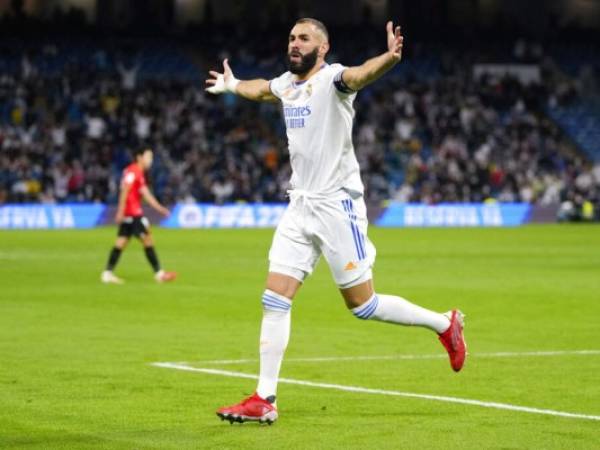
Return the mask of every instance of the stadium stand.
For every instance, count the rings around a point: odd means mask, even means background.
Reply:
[[[597,100],[583,100],[572,105],[554,108],[549,109],[549,114],[573,139],[577,144],[587,155],[592,160],[596,162],[600,162],[600,102]]]
[[[203,93],[204,71],[228,55],[239,77],[274,75],[283,71],[280,35],[243,38],[237,31],[207,34],[200,47],[192,49],[168,40],[57,41],[40,44],[22,40],[4,40],[0,62],[0,202],[41,202],[116,201],[120,171],[128,162],[130,149],[143,142],[155,148],[158,158],[151,175],[156,194],[164,202],[284,201],[290,172],[283,124],[276,106],[251,104],[230,96],[214,98]],[[598,203],[600,196],[599,106],[588,98],[588,91],[597,92],[597,75],[594,68],[573,60],[573,51],[562,64],[560,50],[555,58],[559,66],[535,47],[525,54],[519,42],[514,51],[504,48],[486,49],[467,55],[450,47],[441,54],[426,46],[414,45],[401,65],[382,82],[358,94],[354,140],[371,204],[391,200],[432,203],[446,202],[519,201],[551,205],[571,198]],[[528,86],[514,78],[485,76],[476,80],[471,69],[475,61],[525,58],[541,61],[542,81]],[[329,60],[352,64],[375,52],[377,42],[366,33],[358,48],[349,48],[342,28]],[[214,53],[215,47],[232,49],[230,54]]]

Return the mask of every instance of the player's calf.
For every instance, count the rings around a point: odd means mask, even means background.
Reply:
[[[410,326],[419,326],[428,328],[434,331],[439,335],[439,339],[448,352],[452,369],[458,372],[462,369],[466,356],[466,344],[463,333],[464,323],[464,315],[457,309],[444,314],[431,311],[411,303],[400,297],[382,294],[374,294],[367,301],[351,310],[354,316],[363,320],[376,320]]]

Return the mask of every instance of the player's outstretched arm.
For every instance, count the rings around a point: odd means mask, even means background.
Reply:
[[[214,71],[209,71],[210,78],[206,80],[207,87],[206,91],[213,94],[219,94],[229,92],[243,97],[250,100],[259,101],[277,101],[278,99],[274,96],[270,90],[268,81],[263,79],[245,80],[240,80],[236,79],[228,63],[228,59],[224,59],[223,64],[224,71],[221,73]]]
[[[171,212],[159,202],[150,191],[146,185],[140,191],[144,199],[151,207],[164,216],[168,216]]]
[[[387,39],[388,50],[384,53],[368,60],[360,66],[350,67],[343,71],[342,77],[345,84],[351,89],[356,91],[375,81],[379,78],[399,62],[400,62],[402,54],[403,38],[400,26],[394,27],[392,22],[388,21],[386,25]]]

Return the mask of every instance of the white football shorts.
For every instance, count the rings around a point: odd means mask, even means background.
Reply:
[[[269,254],[270,272],[282,273],[302,281],[311,274],[322,253],[327,261],[336,284],[341,288],[348,288],[366,281],[372,278],[371,269],[375,261],[376,249],[367,237],[368,222],[365,203],[362,196],[352,198],[344,189],[327,196],[319,196],[300,190],[291,190],[290,195],[290,202],[277,227]]]

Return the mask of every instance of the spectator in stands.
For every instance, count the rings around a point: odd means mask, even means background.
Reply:
[[[281,117],[275,106],[237,102],[235,98],[206,98],[201,86],[192,81],[148,77],[142,72],[146,66],[138,49],[110,49],[95,45],[87,60],[69,46],[46,44],[41,50],[34,47],[0,57],[0,63],[15,59],[14,72],[0,73],[0,202],[29,201],[91,201],[116,202],[118,176],[129,161],[129,152],[140,141],[149,141],[156,151],[156,163],[152,170],[153,190],[163,202],[285,201],[290,172]],[[470,63],[450,54],[436,78],[414,77],[386,78],[381,86],[364,92],[354,129],[357,155],[363,174],[368,202],[377,203],[390,199],[415,202],[477,202],[492,198],[503,202],[522,201],[544,204],[587,201],[598,204],[600,200],[600,166],[585,166],[570,149],[571,145],[551,122],[544,118],[544,107],[578,101],[578,91],[598,83],[592,68],[583,70],[577,83],[555,76],[549,63],[545,62],[542,83],[525,86],[512,77],[474,79],[467,69]],[[279,62],[268,56],[274,52],[240,48],[230,57],[244,69],[271,72]],[[248,40],[246,45],[256,47],[276,45],[277,40],[265,35],[260,41]],[[335,53],[355,54],[360,50],[344,48],[343,38]],[[543,56],[532,46],[528,51],[538,59]],[[206,56],[217,59],[207,43]],[[59,70],[49,70],[42,64],[60,66]],[[226,109],[222,102],[232,103]]]

